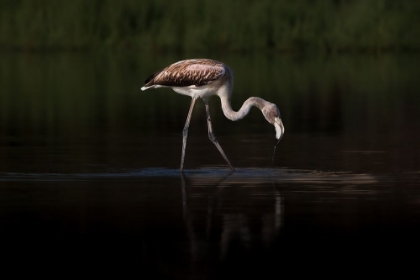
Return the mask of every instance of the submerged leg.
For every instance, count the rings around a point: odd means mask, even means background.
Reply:
[[[215,135],[214,135],[211,121],[211,117],[210,114],[208,101],[206,99],[202,99],[204,100],[206,110],[207,118],[208,134],[209,138],[211,141],[217,148],[225,160],[232,170],[233,171],[235,171],[234,167],[232,165],[225,154],[222,148],[218,142]]]
[[[185,156],[186,145],[188,136],[188,132],[190,121],[195,103],[197,99],[193,97],[191,103],[189,111],[185,124],[183,131],[183,139],[182,148],[181,163],[180,170],[182,173],[183,169]]]

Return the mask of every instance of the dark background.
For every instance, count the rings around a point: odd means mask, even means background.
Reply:
[[[211,52],[241,51],[252,52],[269,50],[287,52],[305,51],[328,52],[357,51],[378,52],[387,51],[418,50],[420,46],[420,5],[419,1],[403,0],[399,1],[385,0],[300,0],[292,1],[280,0],[242,1],[238,0],[228,1],[221,0],[205,1],[182,0],[178,1],[154,0],[156,1],[115,0],[75,1],[55,0],[3,0],[0,4],[0,48],[8,50],[28,50],[47,51],[53,50],[108,49],[131,49],[144,52],[180,52],[205,54]]]
[[[195,279],[278,278],[287,275],[321,277],[416,275],[420,227],[420,111],[419,49],[420,45],[420,1],[355,0],[339,1],[78,1],[4,1],[0,1],[0,237],[1,271],[19,275],[63,277],[71,275],[122,276],[127,274],[139,278]],[[220,143],[237,171],[232,175],[208,137],[203,103],[198,101],[191,122],[184,176],[178,172],[183,128],[191,99],[167,89],[140,91],[144,78],[179,59],[206,57],[226,62],[236,73],[231,105],[236,111],[249,96],[259,96],[278,105],[286,130],[271,166],[275,130],[255,107],[242,121],[232,122],[224,117],[217,96],[210,100],[213,126]]]

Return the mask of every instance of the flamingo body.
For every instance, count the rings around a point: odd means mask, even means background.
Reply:
[[[183,171],[186,143],[188,136],[188,130],[192,112],[195,102],[199,98],[203,99],[206,109],[209,139],[213,142],[232,170],[234,169],[217,140],[213,132],[208,102],[208,98],[213,95],[217,95],[221,99],[222,109],[225,116],[229,119],[234,121],[244,118],[249,112],[251,107],[254,106],[261,110],[267,121],[275,126],[276,136],[278,140],[277,145],[284,133],[284,127],[280,117],[280,112],[275,104],[266,101],[258,97],[251,97],[246,100],[239,111],[235,112],[231,107],[230,103],[230,99],[233,87],[233,72],[227,65],[221,62],[209,59],[189,59],[174,63],[155,73],[145,80],[145,85],[140,89],[144,91],[150,88],[170,87],[179,94],[190,96],[192,100],[183,133],[183,142],[181,160],[181,171]]]

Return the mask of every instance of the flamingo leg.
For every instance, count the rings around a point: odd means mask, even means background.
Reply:
[[[225,154],[222,148],[218,142],[216,137],[213,131],[210,113],[208,101],[207,99],[203,99],[205,104],[206,111],[207,117],[208,135],[211,142],[214,144],[225,160],[230,167],[232,171],[235,171],[234,167],[232,165]]]
[[[188,137],[188,131],[192,114],[195,103],[197,99],[193,97],[191,103],[188,115],[184,126],[183,133],[182,153],[181,158],[181,162],[180,171],[183,172],[183,170],[185,155],[186,145]]]

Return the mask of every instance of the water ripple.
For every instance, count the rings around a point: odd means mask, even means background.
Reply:
[[[235,172],[231,172],[223,168],[201,168],[203,169],[186,170],[184,177],[191,181],[192,185],[206,185],[212,181],[223,179],[225,182],[248,185],[266,183],[313,183],[368,184],[376,183],[383,177],[367,174],[355,174],[343,172],[330,172],[311,170],[283,169],[259,168],[240,168]],[[140,180],[146,178],[179,178],[182,176],[178,169],[158,168],[146,168],[137,170],[133,169],[114,170],[113,172],[95,173],[75,173],[71,174],[57,173],[16,173],[12,172],[4,173],[0,173],[0,181],[74,181],[97,180]]]

